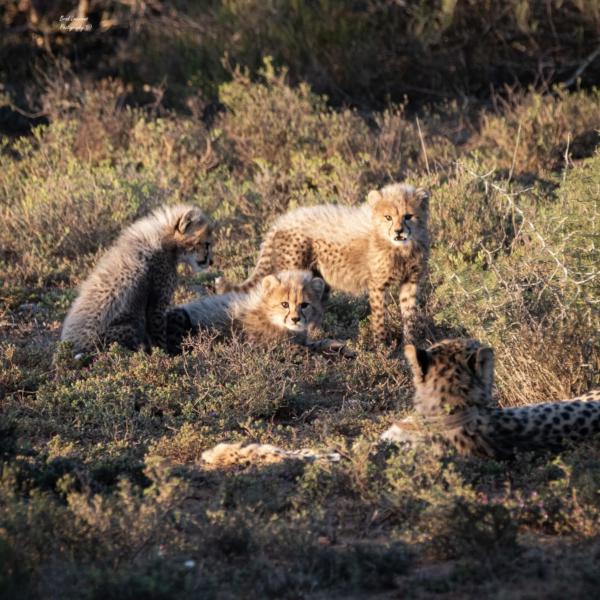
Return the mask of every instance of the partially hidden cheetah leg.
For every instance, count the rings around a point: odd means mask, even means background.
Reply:
[[[167,324],[165,310],[159,307],[156,307],[149,311],[147,318],[147,324],[149,336],[152,344],[157,346],[166,351],[167,351]]]
[[[107,328],[107,329],[103,336],[103,340],[106,345],[109,345],[115,342],[124,347],[135,352],[142,347],[147,353],[150,349],[137,328],[131,325],[123,324],[121,325],[113,325]]]
[[[167,350],[169,354],[173,355],[182,353],[182,343],[184,339],[194,328],[189,317],[187,312],[183,309],[175,307],[169,310],[166,315],[167,323]]]
[[[399,298],[402,317],[403,329],[403,344],[414,344],[417,340],[417,297],[418,287],[416,283],[412,282],[407,282],[401,285]]]
[[[311,350],[311,351],[320,352],[327,355],[338,355],[347,358],[355,358],[356,353],[347,347],[346,343],[342,340],[327,338],[307,341],[303,344]]]
[[[381,345],[385,344],[387,338],[385,324],[385,294],[387,285],[374,285],[369,288],[369,300],[371,312],[371,329],[373,338],[373,342],[377,345]]]

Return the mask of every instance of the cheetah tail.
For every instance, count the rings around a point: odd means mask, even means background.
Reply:
[[[235,284],[220,277],[217,283],[217,289],[218,293],[223,293],[231,291],[246,292],[254,287],[266,276],[273,272],[272,263],[273,245],[275,232],[269,231],[266,236],[261,246],[259,257],[253,271],[249,277],[241,283]]]

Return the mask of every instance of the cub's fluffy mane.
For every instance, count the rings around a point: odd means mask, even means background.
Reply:
[[[91,301],[98,296],[92,291],[100,285],[108,284],[111,289],[114,285],[114,278],[116,273],[120,272],[137,273],[138,277],[142,277],[146,270],[145,263],[158,251],[162,250],[164,242],[171,234],[179,220],[187,213],[197,207],[180,204],[157,208],[151,213],[128,226],[101,258],[94,269],[80,287],[79,303]],[[105,307],[105,313],[115,312],[130,302],[129,293],[133,292],[135,288],[130,288],[114,298],[112,302]],[[93,293],[89,301],[86,295],[88,291]]]
[[[410,184],[402,183],[394,183],[386,186],[381,189],[380,192],[384,197],[396,196],[401,195],[412,195],[416,192],[416,188]]]
[[[325,204],[300,208],[282,215],[272,225],[271,230],[293,229],[298,228],[310,237],[317,230],[330,241],[338,243],[357,238],[366,238],[372,234],[372,207],[366,202],[356,206],[329,204]],[[380,192],[384,198],[393,198],[402,195],[410,196],[416,192],[416,188],[408,184],[396,183],[382,188]]]
[[[166,236],[173,232],[179,222],[189,211],[197,209],[194,205],[178,204],[176,205],[159,207],[149,214],[133,223],[123,231],[118,241],[134,241],[141,242],[143,246],[149,250],[161,248]]]

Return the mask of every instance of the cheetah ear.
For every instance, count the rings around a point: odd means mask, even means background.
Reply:
[[[367,197],[367,201],[368,205],[372,207],[378,202],[382,199],[383,196],[379,190],[373,190],[368,193]]]
[[[483,347],[476,350],[475,361],[475,372],[482,381],[491,395],[491,391],[493,382],[494,360],[494,354],[492,349],[488,347]]]
[[[429,191],[423,188],[418,188],[415,192],[415,197],[420,203],[422,207],[427,207],[428,205],[429,200],[430,196]]]
[[[265,277],[264,277],[262,281],[262,286],[263,290],[267,292],[275,287],[280,283],[276,276],[274,275],[269,275]]]
[[[428,352],[425,350],[416,348],[413,344],[409,344],[404,347],[404,354],[410,365],[414,376],[422,378],[426,375],[430,362],[430,358]]]
[[[318,277],[314,277],[309,283],[309,287],[317,297],[319,300],[322,298],[325,288],[325,283],[323,279]]]
[[[176,228],[180,233],[185,234],[190,228],[194,224],[201,225],[206,223],[204,217],[197,208],[192,208],[185,212],[180,218],[177,224]]]

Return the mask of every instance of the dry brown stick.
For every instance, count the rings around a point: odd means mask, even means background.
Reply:
[[[421,129],[420,124],[419,118],[417,116],[416,121],[418,130],[421,144],[424,156],[428,175],[431,175],[428,159],[425,143]]]

